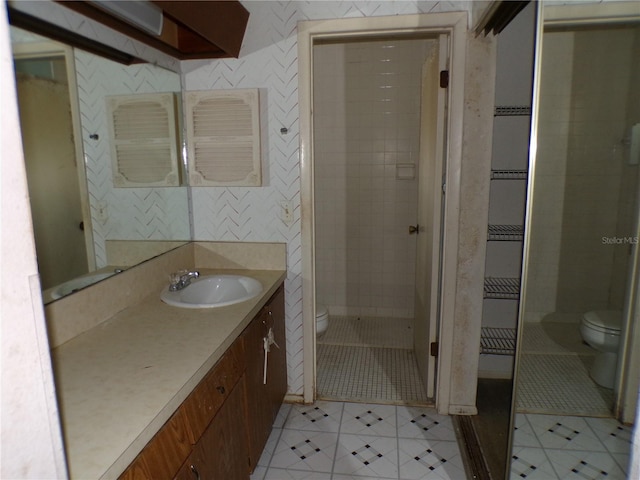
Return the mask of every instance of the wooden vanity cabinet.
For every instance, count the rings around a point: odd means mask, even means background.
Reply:
[[[252,420],[247,423],[250,471],[255,468],[270,434],[271,430],[287,389],[286,364],[286,349],[284,313],[284,288],[280,287],[253,322],[247,327],[242,336],[245,345],[247,390],[246,403],[247,417]],[[271,329],[275,343],[270,346],[270,351],[264,356],[264,339],[268,337]],[[266,362],[266,382],[265,379],[265,360]]]
[[[195,445],[191,454],[175,476],[173,480],[203,480],[207,479],[216,480],[246,480],[248,476],[248,455],[245,431],[245,420],[242,409],[244,393],[244,376],[241,381],[233,390]]]
[[[169,419],[119,478],[123,480],[206,480],[233,480],[248,479],[260,457],[287,389],[284,311],[284,288],[281,286],[259,313]],[[269,338],[270,328],[277,346],[271,345],[267,358],[267,382],[264,384],[264,338]]]

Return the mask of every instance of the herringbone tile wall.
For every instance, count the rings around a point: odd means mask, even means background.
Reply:
[[[252,12],[239,59],[208,61],[187,61],[182,63],[185,90],[244,88],[260,88],[267,99],[265,117],[266,148],[263,153],[264,185],[260,188],[234,188],[204,187],[192,188],[195,240],[287,242],[288,274],[285,284],[286,292],[288,377],[290,393],[301,394],[303,387],[302,287],[300,203],[300,183],[297,36],[297,22],[303,20],[459,11],[470,11],[471,2],[408,1],[404,2],[340,2],[323,1],[293,2],[242,2]],[[294,221],[289,226],[282,221],[280,203],[286,199],[294,206]],[[287,134],[280,134],[281,127],[289,129]]]
[[[180,76],[176,73],[147,64],[125,66],[76,49],[75,56],[81,124],[97,266],[101,267],[107,265],[105,239],[130,240],[154,240],[189,239],[190,233],[187,192],[185,188],[175,187],[151,188],[114,188],[113,184],[105,96],[123,94],[165,92],[181,92]]]

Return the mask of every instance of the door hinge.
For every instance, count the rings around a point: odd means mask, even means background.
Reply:
[[[448,88],[449,84],[449,71],[447,70],[444,70],[440,71],[440,87],[443,88]]]
[[[436,357],[438,356],[439,344],[438,342],[432,342],[430,345],[430,355],[434,357]]]

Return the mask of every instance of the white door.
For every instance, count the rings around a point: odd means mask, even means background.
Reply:
[[[417,230],[410,229],[417,237],[415,301],[414,348],[421,377],[429,398],[435,398],[435,388],[436,356],[432,355],[432,348],[437,351],[441,267],[442,209],[444,202],[444,194],[443,179],[445,175],[444,168],[445,117],[446,113],[447,89],[441,86],[441,72],[447,70],[448,58],[448,35],[440,35],[438,47],[426,61],[422,71],[420,162],[418,172],[418,201]]]

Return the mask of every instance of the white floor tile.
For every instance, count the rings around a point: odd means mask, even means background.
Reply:
[[[438,414],[433,408],[397,406],[398,436],[402,438],[414,438],[444,440],[455,441],[456,438],[451,417]]]
[[[465,478],[464,468],[457,443],[452,441],[427,440],[415,439],[401,439],[399,441],[399,468],[400,478],[408,480],[420,480],[424,479],[443,480],[455,480]]]
[[[330,473],[332,469],[337,440],[337,433],[331,433],[283,429],[282,433],[270,462],[270,468],[278,468]]]
[[[267,470],[267,466],[257,465],[250,477],[250,480],[263,480]]]
[[[330,432],[338,432],[342,416],[343,402],[316,401],[313,405],[293,405],[291,410],[284,425],[286,429],[306,430]]]
[[[546,450],[546,454],[552,463],[559,477],[565,479],[596,480],[596,479],[621,480],[627,479],[625,474],[611,455],[605,452],[576,451],[558,450]]]
[[[285,422],[292,407],[292,404],[283,403],[278,413],[274,422],[274,428],[283,428]]]
[[[510,480],[560,480],[552,466],[544,450],[540,448],[520,447],[513,447],[510,474]]]
[[[526,415],[522,414],[516,414],[514,418],[515,428],[513,438],[513,446],[525,447],[542,448],[532,428],[527,419]]]
[[[552,449],[559,449],[593,451],[607,451],[602,443],[593,432],[583,417],[561,416],[528,414],[527,418],[543,448]]]
[[[268,439],[261,456],[258,461],[257,465],[264,466],[268,466],[274,452],[282,431],[282,429],[278,428],[273,428]]]
[[[387,436],[394,437],[397,435],[396,421],[396,407],[391,405],[360,404],[358,403],[345,403],[340,433]]]
[[[398,462],[397,442],[396,438],[369,436],[363,435],[341,434],[338,440],[338,446],[335,460],[334,473],[340,474],[392,478],[398,478]]]
[[[627,426],[621,425],[617,420],[610,418],[586,418],[585,420],[609,452],[614,453],[628,453],[631,447],[632,433],[632,428]]]
[[[263,480],[331,480],[331,474],[327,473],[307,471],[281,469],[275,468],[270,468],[267,472]]]

